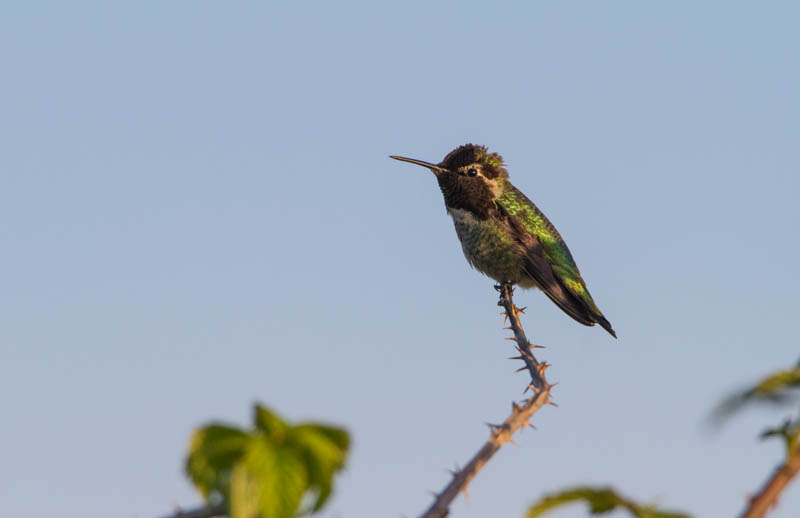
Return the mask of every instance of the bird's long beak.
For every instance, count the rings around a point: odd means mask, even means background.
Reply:
[[[400,156],[390,156],[390,158],[422,166],[427,168],[431,170],[437,177],[439,173],[446,171],[445,169],[438,166],[438,165],[423,161],[404,157]]]

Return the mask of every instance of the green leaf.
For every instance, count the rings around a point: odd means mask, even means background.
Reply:
[[[349,437],[346,431],[338,428],[309,424],[293,427],[286,442],[296,448],[304,461],[309,473],[309,486],[318,493],[312,511],[318,511],[322,507],[332,492],[332,482],[334,474],[344,467],[349,445]]]
[[[691,518],[688,514],[660,510],[652,506],[643,506],[621,496],[615,491],[609,488],[578,487],[546,495],[532,506],[528,511],[527,518],[536,518],[542,516],[545,512],[561,506],[576,502],[585,502],[589,507],[590,515],[597,515],[612,511],[618,508],[627,510],[633,518]]]
[[[782,404],[795,401],[797,394],[792,391],[800,387],[800,366],[791,369],[783,370],[770,374],[751,387],[733,394],[721,402],[712,414],[716,421],[721,421],[740,411],[745,407],[754,404]]]
[[[288,426],[286,422],[282,420],[279,416],[262,405],[256,404],[254,407],[254,421],[256,428],[264,433],[275,442],[281,442],[284,438],[286,434]]]
[[[265,438],[253,442],[243,461],[236,466],[231,482],[231,518],[257,518],[261,517],[282,518],[294,518],[303,496],[308,487],[308,478],[306,469],[301,461],[288,446],[274,446]]]
[[[342,450],[346,453],[349,449],[350,445],[350,438],[349,434],[345,429],[328,425],[323,425],[312,423],[300,423],[296,428],[301,428],[307,426],[311,426],[319,433],[325,436]]]
[[[261,503],[261,492],[262,488],[257,480],[250,475],[245,464],[240,462],[235,468],[232,475],[231,482],[230,501],[228,514],[233,518],[257,516],[259,512]]]
[[[227,499],[230,476],[235,464],[245,453],[250,439],[247,433],[237,428],[220,424],[212,424],[196,430],[192,436],[185,466],[185,471],[206,499],[218,498]]]
[[[186,463],[186,472],[207,500],[223,504],[231,518],[290,518],[297,515],[303,501],[310,503],[314,512],[320,510],[332,493],[334,475],[344,467],[350,444],[349,435],[345,429],[314,423],[305,423],[295,426],[290,425],[264,406],[256,405],[253,412],[254,426],[251,431],[244,431],[227,425],[213,424],[200,428],[194,433]]]

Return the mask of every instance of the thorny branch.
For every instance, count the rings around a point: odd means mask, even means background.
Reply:
[[[800,449],[791,455],[786,462],[779,465],[772,474],[758,493],[750,499],[746,508],[740,518],[763,518],[772,506],[776,504],[779,496],[786,486],[800,470]]]
[[[444,489],[436,495],[434,502],[421,516],[421,518],[445,518],[448,514],[450,505],[460,492],[466,492],[468,485],[478,472],[505,443],[511,442],[515,432],[527,425],[533,427],[530,420],[534,413],[547,404],[554,404],[550,399],[551,390],[555,384],[549,384],[546,379],[545,371],[548,366],[546,362],[539,362],[532,353],[532,349],[538,347],[529,342],[522,327],[519,316],[525,310],[516,307],[513,302],[513,287],[508,282],[494,287],[501,293],[498,305],[504,307],[506,317],[510,325],[509,329],[514,332],[514,337],[509,339],[515,341],[519,356],[511,358],[524,360],[525,365],[521,370],[527,369],[532,379],[525,390],[532,389],[532,395],[520,405],[513,401],[511,415],[500,425],[490,425],[491,433],[490,437],[463,469],[454,472],[452,479]]]
[[[531,380],[525,391],[532,388],[533,394],[521,404],[513,402],[511,413],[502,424],[490,425],[491,433],[490,437],[464,468],[453,473],[453,479],[436,497],[431,506],[422,514],[420,518],[444,518],[448,515],[450,503],[462,492],[466,493],[468,485],[478,472],[504,444],[511,442],[514,434],[526,425],[533,427],[530,421],[534,413],[547,404],[556,405],[550,399],[551,390],[555,385],[547,382],[545,371],[549,365],[545,362],[539,362],[532,353],[532,349],[540,347],[530,343],[525,334],[518,316],[525,310],[516,307],[513,302],[513,287],[506,283],[495,287],[500,293],[498,305],[503,307],[506,318],[510,325],[506,329],[511,330],[515,335],[507,339],[516,341],[516,349],[519,355],[511,358],[522,360],[526,365],[519,370],[528,370]],[[213,518],[226,515],[221,507],[208,507],[204,506],[188,510],[179,509],[173,514],[165,518]]]

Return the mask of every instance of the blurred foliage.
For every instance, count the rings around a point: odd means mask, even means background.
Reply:
[[[788,403],[798,402],[798,393],[796,389],[800,388],[800,365],[791,369],[779,371],[768,375],[753,386],[729,396],[715,409],[713,417],[719,421],[726,419],[749,405],[766,403],[784,405]]]
[[[733,394],[721,402],[714,411],[712,417],[719,423],[749,406],[761,404],[779,405],[783,406],[800,402],[800,363],[793,368],[776,372],[763,378],[753,386]],[[800,434],[800,418],[796,419],[786,419],[781,426],[769,428],[762,432],[760,437],[764,439],[776,437],[783,439],[786,449],[787,459],[797,451]]]
[[[197,488],[211,505],[223,505],[231,518],[290,518],[299,514],[320,511],[332,492],[334,475],[344,467],[350,443],[349,435],[345,429],[314,423],[290,424],[262,405],[254,405],[254,429],[246,430],[223,424],[213,423],[198,429],[193,434],[186,463],[186,472]]]
[[[800,420],[787,419],[780,427],[766,429],[760,436],[763,439],[774,437],[778,437],[783,439],[785,444],[787,459],[797,452],[798,440],[800,436]]]
[[[579,487],[545,495],[528,510],[527,518],[534,518],[541,517],[545,512],[561,506],[576,502],[585,502],[589,507],[589,514],[598,515],[618,509],[623,509],[628,511],[633,518],[691,518],[688,514],[671,511],[660,510],[653,506],[639,504],[623,497],[613,490],[608,488]]]

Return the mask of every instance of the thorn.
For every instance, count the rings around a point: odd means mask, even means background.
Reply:
[[[545,346],[534,344],[529,343],[528,346],[529,348],[536,349],[542,349],[546,348]]]
[[[516,337],[506,337],[503,339],[511,341],[516,341]]]
[[[517,402],[512,401],[512,412],[514,413],[519,412],[521,407],[516,403]]]
[[[527,308],[528,307],[519,308],[515,307],[516,310],[520,313],[524,314]]]
[[[534,430],[537,430],[535,426],[529,421],[526,421],[525,424],[525,426],[529,427]]]
[[[519,368],[514,372],[516,373],[527,370],[529,368],[526,366],[524,366]]]
[[[550,390],[556,386],[559,385],[559,382],[555,382],[550,384],[549,384],[547,388]]]
[[[513,328],[509,326],[505,327],[504,326],[503,330],[509,330],[513,331]]]
[[[432,496],[436,499],[441,495],[435,491],[431,490],[426,491]]]
[[[547,404],[556,407],[560,406],[553,401],[549,399],[548,399],[546,403]]]
[[[508,442],[509,442],[515,446],[519,447],[519,444],[512,438],[514,437],[509,437]]]
[[[524,360],[525,357],[520,355],[521,356],[509,357],[507,358],[510,360]]]

